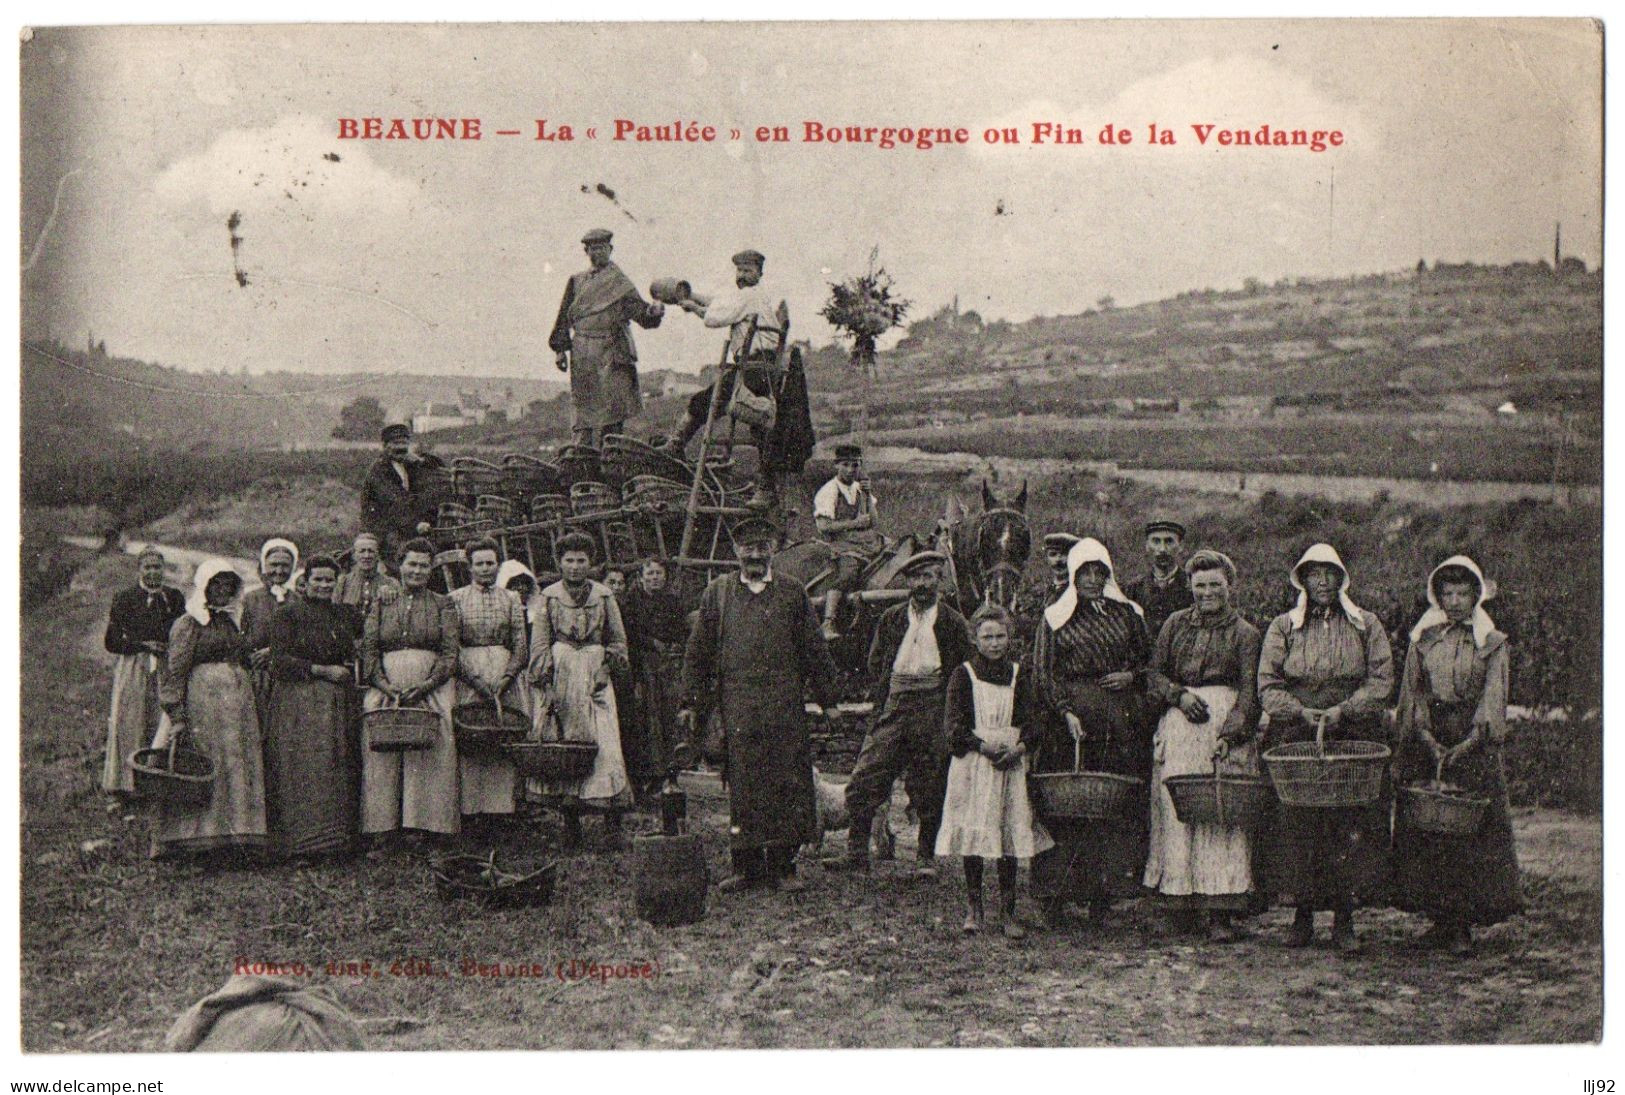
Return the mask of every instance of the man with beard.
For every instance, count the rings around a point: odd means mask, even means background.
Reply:
[[[622,433],[626,419],[641,411],[636,364],[638,358],[628,325],[634,322],[646,329],[658,327],[665,312],[662,304],[645,302],[629,279],[612,260],[612,232],[595,228],[581,238],[591,267],[569,278],[549,341],[559,369],[571,373],[572,437],[576,445],[599,447],[605,434]]]
[[[873,706],[876,714],[847,786],[847,805],[851,821],[846,856],[825,864],[834,869],[867,870],[869,866],[868,840],[873,819],[880,806],[889,800],[894,782],[901,774],[919,823],[916,875],[935,877],[934,850],[943,808],[949,753],[942,727],[946,687],[951,670],[969,660],[974,650],[964,617],[938,598],[944,555],[928,550],[911,557],[900,571],[909,583],[909,600],[887,610],[878,623],[868,657],[869,674],[881,684]]]
[[[746,390],[758,396],[772,396],[777,406],[771,426],[749,426],[759,459],[757,490],[749,504],[764,508],[778,503],[781,478],[799,475],[814,446],[806,384],[797,353],[791,353],[785,368],[780,365],[781,349],[788,318],[780,313],[781,305],[761,284],[766,258],[758,251],[746,250],[734,255],[735,289],[711,296],[692,294],[680,304],[685,310],[702,317],[706,326],[730,328],[726,359],[743,375]],[[668,447],[679,456],[708,420],[715,384],[694,394],[687,404],[685,421]],[[726,411],[733,392],[734,374],[725,372],[718,407],[719,415]]]
[[[818,839],[811,745],[804,704],[808,693],[826,708],[835,702],[835,670],[810,603],[799,583],[774,577],[770,561],[781,534],[777,525],[765,518],[750,517],[734,528],[741,570],[712,580],[702,595],[697,620],[688,638],[682,677],[684,708],[678,715],[690,741],[676,749],[676,763],[684,767],[696,751],[696,734],[713,711],[720,720],[725,740],[723,778],[729,788],[731,848],[734,874],[719,885],[720,894],[767,884],[783,892],[799,892],[805,885],[794,876],[794,855],[799,845]]]
[[[1153,643],[1167,618],[1175,612],[1193,606],[1193,597],[1181,568],[1186,528],[1177,521],[1165,517],[1147,523],[1145,549],[1149,564],[1148,572],[1124,587],[1125,594],[1144,610],[1146,627]]]

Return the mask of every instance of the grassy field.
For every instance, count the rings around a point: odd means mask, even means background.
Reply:
[[[921,885],[894,867],[862,881],[807,868],[808,893],[714,898],[711,913],[695,926],[658,930],[634,918],[630,856],[563,855],[563,883],[551,907],[498,913],[436,899],[421,851],[385,850],[348,864],[213,871],[146,860],[146,821],[105,814],[96,788],[109,671],[98,641],[108,596],[128,578],[128,561],[98,556],[79,568],[71,586],[23,618],[22,1045],[31,1052],[155,1050],[174,1015],[227,977],[238,960],[303,963],[361,1018],[373,1049],[841,1046],[1557,1042],[1598,1038],[1601,1019],[1601,834],[1597,818],[1522,809],[1516,818],[1530,908],[1525,916],[1484,933],[1480,956],[1468,961],[1423,958],[1403,945],[1422,922],[1389,910],[1362,915],[1371,953],[1351,962],[1324,948],[1290,953],[1276,946],[1287,915],[1266,914],[1253,941],[1220,950],[1161,935],[1154,920],[1130,905],[1100,938],[1037,934],[1020,944],[958,935],[958,890],[952,878]],[[462,975],[461,962],[656,962],[658,979],[609,982]],[[560,856],[554,822],[520,822],[493,842],[519,863]],[[715,803],[696,802],[696,827],[706,835],[714,878],[722,872],[725,822]],[[377,976],[328,976],[325,963],[372,962]],[[391,974],[391,965],[416,959],[429,963],[426,977]]]

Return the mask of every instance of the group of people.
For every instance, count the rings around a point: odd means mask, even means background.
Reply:
[[[189,597],[164,584],[165,559],[154,549],[140,555],[138,584],[114,597],[104,645],[117,656],[102,788],[118,798],[135,792],[128,757],[143,747],[191,749],[208,757],[216,774],[209,803],[203,810],[159,803],[153,854],[265,847],[282,856],[312,857],[351,852],[360,838],[404,830],[448,836],[508,814],[527,799],[561,811],[568,841],[580,841],[582,813],[601,813],[609,847],[624,848],[620,814],[654,789],[664,771],[677,704],[666,682],[687,629],[684,613],[667,586],[664,563],[652,559],[618,597],[593,578],[595,543],[583,534],[566,534],[557,545],[560,579],[540,589],[531,571],[487,539],[467,546],[471,581],[445,595],[429,588],[434,549],[428,540],[409,539],[400,546],[395,575],[385,569],[378,536],[364,532],[355,539],[348,569],[328,554],[301,560],[296,545],[280,538],[265,542],[259,557],[259,586],[250,590],[227,560],[207,560],[197,568]],[[579,781],[522,780],[504,756],[457,750],[452,714],[463,703],[520,713],[539,739],[590,742],[597,746],[592,772]],[[362,714],[391,706],[433,711],[440,730],[427,748],[385,752],[369,748]]]
[[[847,793],[853,822],[846,854],[828,866],[864,870],[869,867],[868,822],[900,773],[921,823],[916,871],[934,875],[933,856],[965,856],[968,933],[983,928],[982,860],[998,861],[1006,935],[1026,934],[1015,915],[1017,861],[1028,858],[1044,924],[1100,924],[1114,899],[1148,894],[1174,930],[1205,931],[1217,943],[1245,937],[1240,919],[1282,900],[1297,910],[1286,945],[1310,945],[1317,911],[1333,912],[1332,940],[1343,953],[1359,952],[1353,912],[1363,904],[1386,901],[1433,918],[1424,942],[1468,954],[1473,926],[1497,923],[1523,907],[1499,747],[1507,734],[1508,650],[1483,605],[1495,592],[1470,557],[1445,559],[1426,579],[1427,610],[1414,626],[1398,690],[1389,639],[1380,620],[1351,599],[1347,569],[1331,545],[1311,546],[1287,575],[1298,601],[1260,633],[1233,605],[1236,565],[1220,551],[1201,549],[1180,564],[1185,528],[1159,519],[1145,528],[1150,571],[1125,591],[1101,542],[1057,532],[1043,539],[1051,577],[1046,591],[1020,606],[1029,616],[1030,651],[1010,652],[1018,620],[986,604],[966,623],[936,597],[939,556],[924,552],[906,565],[912,598],[883,617],[871,653],[871,669],[885,684]],[[1258,829],[1181,822],[1164,779],[1183,775],[1264,777],[1260,757],[1267,748],[1316,738],[1391,743],[1396,757],[1376,802],[1356,808],[1278,806]],[[1031,796],[1028,775],[1076,771],[1131,776],[1138,796],[1119,817],[1101,822],[1046,815],[1042,796]],[[1419,831],[1393,810],[1395,785],[1435,779],[1490,802],[1477,832],[1460,838]]]

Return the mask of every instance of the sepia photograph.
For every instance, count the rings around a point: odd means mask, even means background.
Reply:
[[[19,1078],[68,1075],[70,1055],[261,1052],[1596,1045],[1603,1039],[1603,24],[1589,18],[30,26],[20,33]]]

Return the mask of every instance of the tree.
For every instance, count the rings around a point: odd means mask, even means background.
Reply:
[[[379,401],[372,396],[359,396],[341,409],[339,425],[332,431],[332,438],[343,440],[377,440],[385,423],[385,412]]]

